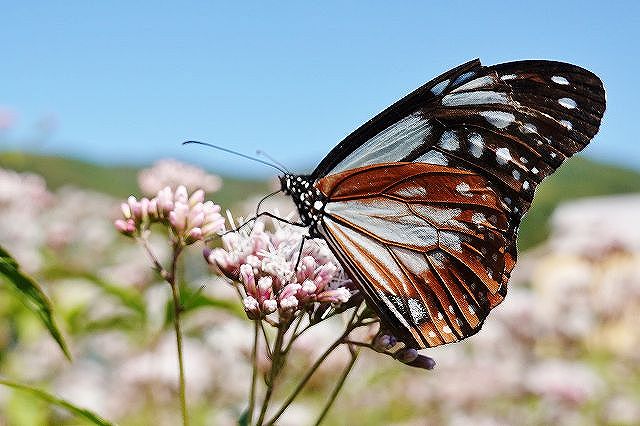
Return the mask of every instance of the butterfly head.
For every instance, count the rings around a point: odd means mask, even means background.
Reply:
[[[286,174],[280,177],[281,191],[286,195],[291,196],[298,210],[302,222],[312,227],[319,219],[323,212],[324,207],[326,203],[326,197],[319,189],[314,186],[312,176],[304,175],[296,175]]]

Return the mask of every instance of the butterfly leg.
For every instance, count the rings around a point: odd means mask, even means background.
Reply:
[[[303,248],[306,241],[311,239],[313,238],[308,235],[302,235],[300,246],[298,253],[297,260],[293,269],[295,271],[297,271],[297,269],[301,260]]]
[[[275,215],[271,213],[267,212],[262,212],[250,218],[243,223],[235,229],[228,230],[220,235],[225,235],[229,233],[236,232],[263,216],[266,216],[279,221],[293,226],[300,227],[306,227],[309,226],[301,222],[293,222]]]

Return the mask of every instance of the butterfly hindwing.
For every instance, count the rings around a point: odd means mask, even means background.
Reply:
[[[381,315],[385,324],[397,324],[395,330],[406,341],[422,347],[429,347],[460,340],[478,331],[490,309],[503,299],[506,288],[506,279],[513,265],[510,254],[505,251],[505,235],[508,225],[501,201],[482,177],[471,172],[423,163],[393,163],[356,168],[320,179],[317,186],[330,200],[324,208],[321,231],[344,265],[357,280],[367,299]]]

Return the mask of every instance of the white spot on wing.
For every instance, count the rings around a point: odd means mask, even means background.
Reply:
[[[521,131],[524,133],[537,133],[537,127],[531,123],[525,123],[525,124],[521,126]]]
[[[508,163],[512,158],[510,152],[508,148],[498,148],[496,151],[496,157],[497,161],[500,165],[504,165]]]
[[[469,150],[472,155],[476,158],[481,158],[484,148],[484,143],[481,135],[477,133],[473,132],[468,135],[469,145]]]
[[[458,106],[469,105],[492,104],[498,103],[503,104],[508,104],[508,99],[506,93],[490,91],[476,91],[472,92],[452,93],[445,96],[442,100],[442,104],[445,106]]]
[[[512,172],[514,179],[519,180],[521,176],[520,177],[520,172],[518,170],[514,169]]]
[[[450,151],[456,151],[459,147],[459,140],[456,132],[450,130],[446,130],[441,134],[439,145],[444,149]]]
[[[445,166],[448,165],[448,160],[440,151],[431,150],[414,160],[415,162],[428,163],[428,164],[441,165]]]
[[[422,323],[427,317],[427,313],[422,302],[414,298],[409,298],[408,301],[409,310],[414,322],[418,323]]]
[[[500,111],[481,111],[479,114],[485,118],[489,123],[498,128],[503,129],[512,124],[515,120],[515,116],[511,113]]]
[[[532,173],[534,174],[538,174],[539,170],[535,167],[534,166],[531,170]]]
[[[559,104],[568,109],[573,109],[577,107],[577,103],[573,99],[569,98],[560,98],[558,101]]]
[[[561,120],[560,123],[561,124],[569,130],[572,130],[573,127],[571,122],[567,120]]]
[[[468,183],[464,182],[462,182],[456,186],[456,191],[462,195],[469,197],[473,196],[474,195],[468,191],[470,191],[470,187]]]
[[[517,75],[513,74],[509,74],[502,76],[500,79],[504,81],[516,79],[517,77]]]
[[[427,190],[422,186],[413,184],[411,185],[407,185],[398,190],[393,191],[396,195],[409,198],[418,197],[423,197],[427,195]]]
[[[489,86],[493,83],[494,79],[490,76],[484,76],[472,80],[458,87],[451,92],[453,93],[466,91],[482,87]]]
[[[479,224],[487,221],[486,217],[483,213],[479,212],[476,212],[472,214],[472,222],[476,224]]]
[[[554,82],[558,84],[565,85],[569,85],[569,81],[564,77],[560,76],[552,76],[551,80]]]

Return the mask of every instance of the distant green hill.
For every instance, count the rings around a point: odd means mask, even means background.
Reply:
[[[525,250],[545,240],[548,234],[548,218],[559,203],[577,198],[636,192],[640,192],[640,173],[614,166],[602,164],[580,157],[576,157],[567,162],[538,188],[533,206],[523,222],[519,236],[519,247]],[[5,152],[0,154],[0,167],[8,168],[20,171],[30,171],[43,176],[51,188],[55,189],[66,184],[98,191],[122,198],[138,192],[136,178],[139,168],[133,167],[106,167],[71,158]],[[252,194],[264,194],[268,192],[268,185],[265,181],[223,177],[223,186],[221,191],[215,194],[215,200],[223,206],[230,206],[237,202],[239,193],[243,199]]]
[[[543,241],[548,236],[548,218],[558,204],[570,200],[579,198],[617,194],[640,192],[640,173],[619,167],[600,163],[578,156],[567,161],[551,176],[538,187],[532,207],[522,223],[518,244],[521,249],[527,249]]]
[[[81,160],[66,157],[30,154],[11,152],[0,152],[0,167],[21,171],[28,171],[44,176],[48,186],[54,190],[62,186],[67,185],[99,191],[120,198],[125,198],[132,194],[139,194],[137,182],[137,173],[144,167],[122,166],[103,166]],[[271,191],[266,182],[261,180],[232,178],[223,176],[223,185],[220,191],[215,193],[215,201],[225,207],[230,206],[239,200],[237,194],[242,194],[242,199],[254,194],[265,194]]]

